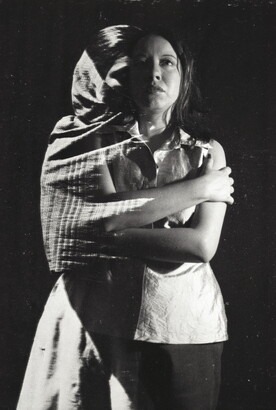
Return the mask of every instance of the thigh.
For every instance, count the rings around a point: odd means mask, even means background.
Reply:
[[[149,394],[155,404],[155,408],[159,410],[214,410],[216,407],[220,384],[221,356],[223,347],[223,343],[217,343],[198,345],[158,345],[148,343],[144,346],[143,350],[141,370],[141,379],[146,387]]]

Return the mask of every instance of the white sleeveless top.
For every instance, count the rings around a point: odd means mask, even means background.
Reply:
[[[227,339],[227,322],[222,295],[218,284],[209,263],[185,263],[171,268],[167,268],[165,275],[162,271],[162,267],[158,269],[146,266],[144,274],[141,308],[134,340],[163,343],[192,343],[206,343],[223,341]],[[184,146],[190,145],[192,139],[180,129],[180,141],[176,139],[169,141],[153,154],[153,158],[157,167],[157,177],[156,186],[161,186],[190,172],[192,177],[193,172],[201,166],[203,157],[207,154],[210,144],[198,142],[188,150]],[[195,207],[192,207],[169,217],[163,223],[165,228],[184,225],[194,213]]]

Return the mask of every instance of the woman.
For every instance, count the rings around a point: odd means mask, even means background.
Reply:
[[[165,33],[147,33],[130,26],[113,26],[100,31],[76,67],[72,91],[75,114],[60,121],[52,134],[42,170],[42,223],[46,252],[51,270],[62,274],[52,292],[38,327],[17,409],[119,409],[183,409],[188,410],[215,409],[219,389],[222,342],[227,339],[226,321],[221,293],[209,264],[217,249],[227,203],[232,204],[233,180],[229,176],[231,170],[226,166],[224,152],[219,143],[197,137],[191,114],[194,107],[193,62],[188,52]]]

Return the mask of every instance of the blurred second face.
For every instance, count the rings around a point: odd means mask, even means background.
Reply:
[[[130,73],[130,83],[131,95],[138,108],[138,113],[164,113],[174,104],[178,97],[182,74],[181,64],[171,44],[163,37],[155,35],[150,35],[139,40],[132,54],[132,61]]]

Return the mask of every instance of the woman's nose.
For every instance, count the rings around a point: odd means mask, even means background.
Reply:
[[[150,73],[152,81],[153,80],[157,80],[157,81],[161,80],[161,72],[159,64],[157,64],[153,63],[151,69],[151,73]]]

